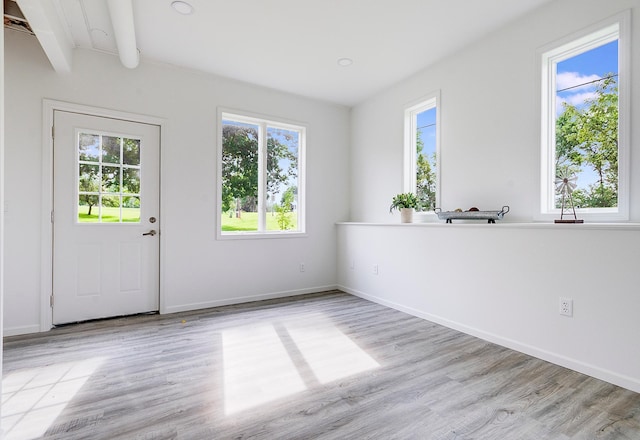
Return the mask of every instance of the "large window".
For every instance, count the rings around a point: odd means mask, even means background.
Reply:
[[[220,229],[221,235],[234,236],[261,234],[270,234],[304,232],[304,192],[303,163],[305,140],[305,127],[225,112],[221,112],[221,130],[220,137],[221,153],[220,192],[221,196]]]
[[[626,219],[628,215],[627,171],[628,167],[627,144],[625,133],[626,108],[624,104],[628,75],[624,68],[626,64],[624,45],[626,41],[622,38],[624,20],[620,19],[580,37],[574,38],[542,53],[542,161],[541,184],[542,189],[541,210],[543,214],[557,214],[562,204],[562,194],[557,193],[555,183],[568,178],[573,184],[571,197],[579,215],[599,219]]]
[[[433,94],[428,98],[410,107],[405,110],[405,175],[404,192],[415,192],[421,204],[417,211],[431,211],[439,205],[439,135],[438,94]]]

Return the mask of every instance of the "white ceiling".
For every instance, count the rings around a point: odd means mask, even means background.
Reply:
[[[170,5],[173,0],[133,0],[134,19],[137,44],[142,60],[152,60],[224,76],[280,90],[350,106],[407,77],[537,7],[552,0],[238,0],[188,0],[195,10],[191,15],[179,15]],[[51,0],[73,46],[115,53],[117,49],[105,0]],[[350,67],[338,66],[337,60],[343,57],[354,59]]]

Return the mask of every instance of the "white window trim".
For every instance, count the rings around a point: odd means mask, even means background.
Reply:
[[[306,237],[306,164],[306,136],[307,126],[303,123],[249,112],[223,108],[218,108],[217,122],[218,126],[217,135],[217,187],[216,220],[215,224],[217,240],[280,238],[293,238]],[[301,136],[298,152],[298,231],[251,231],[225,232],[221,231],[220,216],[222,205],[222,154],[223,118],[235,121],[258,125],[264,128],[268,126],[299,131]],[[258,209],[267,211],[263,201],[264,197],[263,191],[266,186],[266,175],[263,171],[263,163],[266,157],[259,155],[259,180]],[[266,156],[265,139],[262,135],[259,139],[259,148]],[[259,216],[259,229],[265,229],[264,216]],[[266,137],[266,129],[262,131]]]
[[[436,114],[436,207],[440,207],[441,179],[440,122],[441,115],[440,108],[440,90],[437,90],[417,100],[405,107],[404,116],[404,155],[403,192],[416,193],[416,161],[415,144],[417,135],[416,116],[417,114],[435,107]],[[436,215],[432,211],[416,212],[417,216],[423,216]]]
[[[553,184],[554,176],[550,175],[554,167],[555,155],[555,66],[557,62],[611,41],[618,39],[619,66],[618,87],[618,103],[619,107],[618,134],[618,208],[584,208],[577,210],[579,218],[595,222],[622,221],[629,221],[629,187],[630,163],[629,148],[630,132],[629,127],[630,105],[630,46],[631,40],[630,29],[631,11],[627,10],[546,46],[537,51],[540,64],[539,74],[541,127],[540,142],[539,204],[534,211],[534,221],[549,221],[560,217],[560,209],[554,208],[555,188]]]

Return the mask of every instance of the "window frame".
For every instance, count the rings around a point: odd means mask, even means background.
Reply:
[[[95,205],[99,212],[97,221],[79,221],[80,205],[78,204],[75,209],[75,225],[82,227],[92,226],[117,225],[139,226],[142,222],[142,206],[143,206],[141,190],[143,186],[142,169],[142,159],[141,152],[144,141],[143,136],[136,136],[122,133],[82,128],[77,128],[74,130],[75,146],[75,154],[76,168],[75,185],[76,201],[82,195],[92,195],[98,198],[97,204]],[[108,162],[103,162],[102,147],[102,137],[113,137],[121,139],[130,139],[139,141],[139,152],[140,156],[138,165],[125,164],[124,161],[122,143],[120,146],[120,163]],[[95,162],[80,159],[79,142],[81,134],[99,135],[101,142],[99,160]],[[98,166],[98,191],[80,191],[80,180],[79,167],[83,165],[94,166]],[[103,186],[102,171],[105,166],[119,168],[119,181],[120,191],[117,193],[111,193],[107,191],[103,191]],[[105,196],[119,197],[119,221],[103,221],[102,216],[102,201]],[[140,209],[138,221],[122,221],[123,199],[126,197],[135,197],[139,199]],[[123,176],[124,169],[134,169],[138,170],[139,186],[138,193],[126,193],[122,192]]]
[[[441,196],[441,163],[440,104],[441,100],[440,95],[440,89],[428,94],[406,106],[404,110],[404,162],[403,185],[403,192],[410,192],[416,194],[417,189],[416,166],[417,115],[423,112],[434,108],[436,112],[435,132],[436,131],[435,149],[436,157],[436,190],[435,188],[436,199],[434,208],[440,206]],[[422,216],[431,214],[435,215],[435,211],[418,211],[415,215]]]
[[[306,148],[307,128],[306,124],[297,121],[287,120],[245,111],[223,108],[218,108],[217,115],[218,128],[217,133],[217,177],[216,230],[216,238],[220,240],[306,237],[306,164]],[[223,130],[223,120],[231,120],[237,122],[258,125],[261,129],[261,133],[259,133],[258,146],[260,154],[258,160],[258,214],[258,231],[223,231],[220,219],[222,207],[222,182]],[[266,231],[266,194],[265,190],[267,182],[266,163],[267,127],[271,127],[300,132],[298,151],[298,171],[297,182],[298,192],[297,196],[298,226],[297,230],[286,230]]]
[[[555,187],[553,183],[555,175],[556,77],[556,64],[562,61],[618,39],[618,206],[613,208],[584,208],[576,209],[579,218],[592,221],[629,221],[629,181],[630,171],[629,144],[630,134],[629,130],[630,76],[630,11],[627,10],[545,46],[538,51],[540,99],[540,143],[539,202],[534,214],[534,220],[547,221],[559,218],[562,209],[555,207]]]

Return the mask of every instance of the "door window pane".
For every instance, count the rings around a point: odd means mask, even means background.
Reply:
[[[120,193],[120,168],[116,167],[108,166],[102,166],[102,191],[110,193]]]
[[[78,205],[79,205],[78,212],[79,222],[88,222],[95,223],[99,221],[99,216],[98,195],[90,195],[84,194],[79,196]]]
[[[123,193],[139,194],[140,190],[140,170],[132,168],[124,168],[123,171],[122,183],[123,185]]]
[[[121,213],[120,212],[120,196],[102,196],[101,199],[101,222],[120,222]]]
[[[140,165],[140,140],[124,138],[123,141],[123,157],[124,155],[123,164],[126,165]]]
[[[79,143],[78,147],[79,153],[79,159],[83,161],[90,161],[95,162],[99,161],[100,153],[100,136],[86,133],[81,133],[79,137]]]
[[[102,142],[103,150],[102,159],[103,163],[120,164],[120,156],[121,138],[114,137],[110,136],[102,136]]]
[[[140,158],[141,140],[125,138],[114,135],[87,133],[78,133],[78,173],[77,177],[78,199],[78,206],[77,221],[81,223],[139,223],[141,202],[140,195],[140,188],[141,175]]]
[[[80,163],[79,166],[79,184],[78,188],[80,192],[91,193],[99,193],[99,165],[93,165]]]
[[[125,222],[136,222],[136,223],[140,221],[140,197],[123,197],[122,202],[122,221]]]

